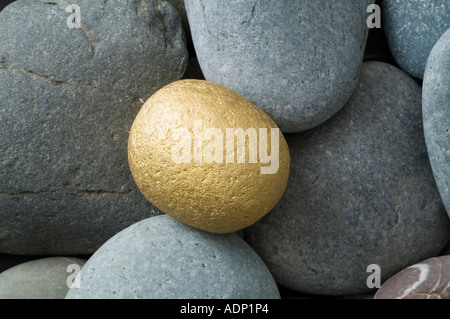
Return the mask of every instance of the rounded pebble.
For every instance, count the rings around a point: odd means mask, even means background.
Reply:
[[[206,80],[222,84],[241,94],[267,113],[285,133],[304,131],[319,125],[335,114],[345,103],[356,88],[369,29],[366,24],[367,6],[374,1],[369,0],[357,1],[255,1],[245,0],[233,1],[211,0],[206,1],[186,0],[185,5],[194,44],[199,62]]]
[[[93,253],[99,246],[116,233],[132,223],[161,213],[143,197],[133,180],[127,164],[127,142],[130,128],[143,102],[161,87],[182,77],[187,64],[187,52],[179,13],[167,1],[145,0],[76,1],[82,16],[80,28],[67,23],[71,13],[65,11],[74,1],[41,1],[19,0],[11,4],[0,13],[0,196],[0,252],[10,254],[57,255],[83,255]]]
[[[431,53],[428,61],[423,84],[423,112],[425,137],[429,155],[435,179],[443,201],[450,217],[450,28],[436,44]]]
[[[366,269],[374,263],[382,268],[382,279],[386,279],[408,265],[438,255],[450,238],[450,223],[438,193],[431,169],[423,136],[421,116],[421,88],[412,78],[397,68],[381,62],[368,62],[363,64],[361,80],[357,90],[344,108],[332,119],[320,127],[305,133],[285,135],[291,151],[291,171],[285,194],[275,208],[260,221],[245,231],[245,238],[266,263],[277,281],[282,285],[302,292],[323,295],[351,295],[371,292],[367,285],[369,274]]]
[[[70,289],[66,297],[68,299],[224,299],[280,299],[277,285],[269,271],[258,255],[236,234],[213,234],[187,226],[166,215],[160,215],[137,223],[119,233],[107,242],[89,259],[79,275],[80,281],[79,288]]]
[[[76,275],[87,261],[82,259],[69,257],[50,257],[26,262],[13,267],[0,273],[0,299],[64,299],[70,287],[73,283],[72,276],[74,280]]]
[[[395,60],[404,71],[413,76],[419,79],[423,78],[424,73],[428,57],[434,45],[450,26],[450,2],[446,0],[383,0],[382,5],[383,27],[387,37],[388,43]]]
[[[450,299],[450,256],[442,256],[440,257],[432,258],[411,266],[403,270],[386,281],[377,292],[374,299]]]
[[[262,111],[246,99],[230,89],[215,83],[199,80],[181,80],[173,83],[161,89],[145,103],[135,120],[131,129],[128,148],[130,168],[137,185],[147,199],[165,213],[190,226],[216,233],[227,233],[237,231],[253,224],[271,210],[281,198],[287,183],[289,171],[289,150],[283,135],[275,123]]]

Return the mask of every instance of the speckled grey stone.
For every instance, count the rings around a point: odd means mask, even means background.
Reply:
[[[135,117],[145,100],[161,87],[183,76],[188,58],[179,13],[167,1],[143,0],[76,1],[81,11],[81,28],[70,29],[66,23],[71,13],[65,12],[70,2],[18,0],[0,12],[0,245],[0,252],[12,254],[43,255],[68,255],[91,254],[108,239],[119,231],[138,221],[161,213],[143,197],[132,179],[127,160],[127,146],[129,131]]]
[[[443,201],[450,217],[450,28],[436,44],[431,53],[427,65],[423,85],[423,112],[425,137],[429,155],[435,178]]]
[[[256,224],[245,230],[245,238],[266,263],[280,285],[306,293],[322,295],[350,295],[373,292],[367,285],[369,265],[376,264],[381,267],[381,282],[405,267],[421,260],[438,255],[450,238],[450,222],[439,196],[433,177],[424,141],[421,111],[421,87],[408,75],[396,67],[380,62],[368,62],[363,64],[360,84],[355,93],[343,109],[334,117],[318,128],[302,133],[285,135],[291,154],[291,168],[289,180],[284,196],[273,210]]]
[[[77,258],[55,257],[39,259],[20,264],[5,271],[0,274],[0,299],[64,299],[69,290],[69,286],[73,283],[72,279],[83,266],[87,260]],[[76,265],[72,268],[68,266]]]
[[[446,0],[382,0],[383,27],[386,33],[390,49],[397,63],[404,71],[421,80],[423,77],[428,57],[433,47],[439,39],[450,26],[450,1]]]
[[[184,225],[166,215],[161,215],[137,223],[124,230],[105,243],[88,261],[79,275],[80,281],[79,288],[72,288],[67,295],[66,299],[137,299],[266,299],[280,299],[278,288],[270,272],[257,254],[250,248],[248,244],[235,233],[222,235],[209,233]]]
[[[399,272],[385,282],[377,292],[374,299],[450,299],[450,256],[440,256],[442,257],[431,258],[411,266]]]
[[[197,56],[204,75],[207,80],[222,84],[238,92],[254,103],[269,115],[280,127],[283,132],[297,132],[309,129],[326,121],[342,107],[355,89],[369,29],[366,24],[367,8],[372,0],[352,1],[318,0],[279,1],[247,0],[228,1],[216,0],[186,0],[185,4]]]

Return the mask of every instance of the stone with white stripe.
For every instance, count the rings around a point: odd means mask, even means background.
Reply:
[[[450,299],[450,256],[442,256],[440,257],[432,258],[411,266],[403,270],[385,282],[375,295],[375,299]]]

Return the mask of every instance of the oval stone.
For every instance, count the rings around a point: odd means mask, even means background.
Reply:
[[[384,24],[384,28],[390,48],[395,60],[402,69],[409,74],[419,79],[423,78],[424,72],[428,57],[434,45],[450,26],[450,2],[446,0],[383,0],[382,5],[382,12]]]
[[[219,84],[201,80],[186,79],[171,83],[157,92],[144,104],[131,127],[128,148],[129,166],[136,184],[146,198],[162,211],[181,222],[200,229],[216,233],[226,233],[235,232],[251,225],[268,213],[277,203],[283,194],[288,180],[289,168],[289,151],[285,138],[275,123],[265,113],[239,94]]]
[[[367,287],[368,266],[375,264],[381,267],[381,280],[385,280],[407,266],[424,259],[437,256],[448,242],[450,234],[450,223],[435,185],[424,141],[421,111],[421,87],[408,75],[394,66],[379,62],[368,62],[363,64],[361,78],[358,88],[344,108],[322,126],[304,133],[286,135],[291,154],[291,168],[289,180],[284,196],[273,210],[261,220],[245,231],[245,238],[266,263],[280,285],[302,292],[320,295],[350,295],[373,292]]]
[[[86,260],[77,258],[55,257],[39,259],[20,264],[5,271],[0,274],[0,299],[64,299],[77,274],[85,264]]]
[[[138,221],[161,213],[143,197],[137,188],[130,173],[127,160],[127,145],[129,130],[143,102],[161,87],[182,77],[187,63],[187,51],[179,13],[167,1],[145,0],[76,1],[79,9],[72,6],[72,1],[40,1],[18,0],[0,12],[0,252],[11,254],[52,255],[78,255],[91,254],[104,242],[119,231]],[[81,15],[81,25],[76,25],[75,13],[78,9]]]
[[[450,28],[436,44],[431,53],[427,65],[423,85],[423,106],[424,128],[426,142],[433,171],[442,199],[450,217]]]
[[[431,258],[417,264],[411,266],[401,271],[385,282],[377,292],[374,299],[450,299],[450,256],[440,256],[442,257]]]
[[[186,0],[185,5],[197,56],[206,80],[222,84],[241,94],[266,112],[277,124],[283,132],[298,132],[315,127],[327,120],[343,106],[356,87],[369,29],[366,24],[367,6],[374,1],[333,1],[329,0],[311,1],[256,1],[244,0],[232,1],[210,0],[206,1]]]
[[[120,232],[104,244],[86,263],[79,275],[79,288],[71,289],[65,298],[69,299],[228,299],[280,299],[277,285],[269,271],[258,255],[251,249],[249,245],[236,234],[213,234],[187,226],[166,215],[160,215],[137,223]]]

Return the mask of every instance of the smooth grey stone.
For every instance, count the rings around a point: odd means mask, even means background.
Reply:
[[[179,13],[167,1],[143,0],[76,1],[81,11],[81,29],[67,27],[67,20],[71,14],[65,10],[71,2],[18,0],[0,12],[0,145],[0,253],[34,255],[78,255],[91,254],[108,239],[121,230],[140,220],[161,213],[143,197],[134,182],[128,167],[127,152],[129,130],[143,103],[159,88],[182,77],[186,68],[188,57]]]
[[[443,201],[450,217],[450,28],[441,38],[437,43],[433,49],[428,60],[423,85],[423,112],[425,137],[429,155],[435,179]]]
[[[434,45],[450,26],[450,1],[446,0],[383,0],[382,5],[383,27],[386,33],[390,49],[395,60],[402,69],[409,74],[419,79],[423,78],[424,72],[428,57]]]
[[[198,59],[205,78],[209,81],[220,83],[236,91],[254,103],[269,115],[278,125],[283,132],[297,132],[313,128],[327,120],[341,108],[351,95],[356,87],[369,29],[366,24],[367,8],[372,0],[350,1],[318,0],[278,1],[242,0],[232,1],[210,0],[185,0],[185,6]]]
[[[75,277],[77,271],[82,268],[86,261],[78,258],[58,257],[51,257],[49,258],[39,259],[20,264],[5,271],[0,274],[0,299],[64,299],[68,291],[71,284],[73,284],[72,277]]]
[[[235,233],[227,234],[213,234],[187,226],[166,215],[160,215],[137,223],[124,230],[105,243],[88,261],[79,275],[80,282],[79,287],[71,289],[67,295],[66,299],[236,299],[280,299],[277,285],[269,271],[258,255],[250,248],[248,244]]]
[[[284,196],[273,210],[256,224],[245,230],[245,239],[263,259],[279,284],[301,292],[322,295],[352,295],[372,292],[366,283],[372,273],[366,271],[369,265],[376,264],[381,267],[381,282],[408,265],[438,255],[450,239],[450,222],[438,193],[429,162],[424,139],[421,112],[421,87],[408,75],[396,67],[380,62],[365,62],[362,67],[360,83],[355,93],[343,109],[323,125],[308,132],[286,135],[291,154],[291,169],[288,183]]]
[[[450,256],[440,256],[442,257],[431,258],[411,266],[403,270],[396,274],[383,284],[376,294],[374,299],[450,299]]]

